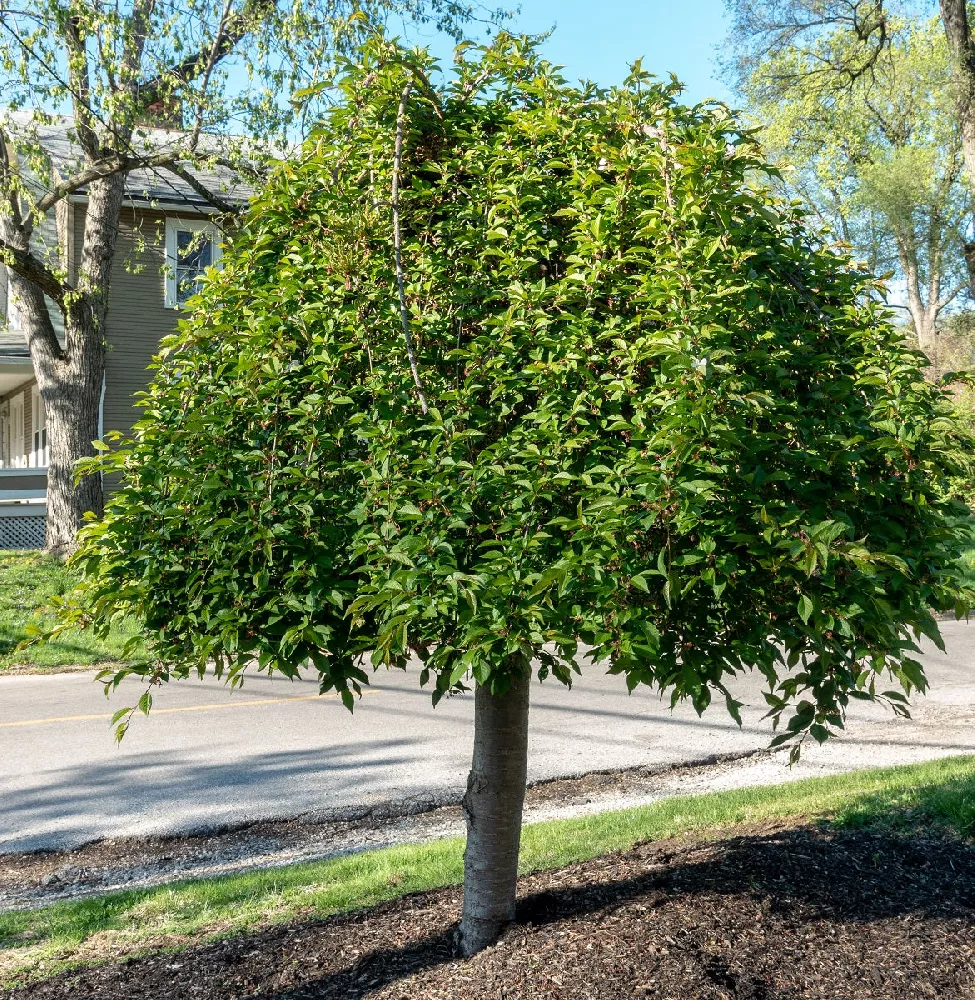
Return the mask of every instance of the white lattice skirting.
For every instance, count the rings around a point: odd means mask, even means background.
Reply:
[[[6,516],[0,510],[0,549],[40,549],[44,547],[46,532],[45,528],[46,520],[43,515],[17,516]]]

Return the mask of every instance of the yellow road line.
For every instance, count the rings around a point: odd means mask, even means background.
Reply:
[[[340,697],[334,693],[269,699],[240,700],[235,703],[219,703],[204,705],[152,709],[150,715],[154,716],[164,714],[213,710],[231,709],[289,702],[299,702]],[[67,722],[91,720],[101,720],[110,721],[112,716],[100,714],[88,714],[63,717],[56,717],[0,723],[0,728],[38,725]],[[381,693],[376,689],[365,689],[362,695]]]

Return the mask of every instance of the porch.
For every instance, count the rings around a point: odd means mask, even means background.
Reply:
[[[45,546],[47,470],[43,468],[0,468],[0,549],[39,549]]]

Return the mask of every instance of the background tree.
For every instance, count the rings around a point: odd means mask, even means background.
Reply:
[[[474,757],[464,805],[468,824],[461,944],[467,954],[488,944],[513,914],[532,675],[570,683],[581,649],[634,687],[649,685],[704,710],[715,695],[738,717],[727,681],[742,670],[760,669],[780,742],[828,738],[852,698],[878,698],[903,711],[904,691],[925,687],[915,640],[940,637],[932,610],[970,604],[954,566],[960,542],[939,486],[959,465],[944,391],[921,380],[920,355],[906,348],[871,292],[872,280],[814,240],[803,215],[752,184],[766,170],[748,136],[721,106],[687,109],[674,102],[679,85],[656,83],[637,66],[621,89],[573,88],[524,41],[504,36],[488,50],[462,50],[454,79],[435,89],[427,57],[374,43],[348,72],[340,101],[299,156],[280,168],[228,247],[225,270],[208,278],[189,321],[165,347],[134,443],[99,464],[126,474],[102,521],[85,528],[75,561],[86,581],[63,620],[105,630],[116,615],[138,615],[155,662],[106,677],[111,687],[132,672],[153,684],[211,669],[238,684],[249,670],[318,671],[322,690],[337,690],[350,708],[371,664],[406,668],[414,653],[436,699],[474,684]]]
[[[111,292],[111,273],[127,174],[150,169],[182,178],[221,213],[236,209],[220,192],[201,184],[192,167],[220,163],[253,178],[274,148],[281,148],[295,122],[289,96],[326,78],[337,56],[361,38],[371,22],[393,13],[453,30],[473,12],[451,0],[316,0],[298,5],[271,0],[192,0],[177,7],[152,0],[132,0],[123,4],[100,0],[11,0],[0,15],[0,85],[7,107],[27,114],[0,125],[0,258],[7,266],[48,420],[48,547],[55,552],[70,550],[85,511],[102,512],[100,478],[89,474],[74,487],[71,471],[77,459],[93,454],[104,369],[105,319]],[[32,234],[61,201],[83,189],[88,199],[77,279],[72,282],[58,258],[41,252]],[[54,171],[37,131],[61,110],[72,115],[69,135],[78,153],[70,171]],[[161,116],[167,125],[183,124],[182,136],[170,131],[162,148],[147,127]],[[63,347],[55,334],[51,309],[63,315]]]
[[[839,78],[848,82],[871,78],[892,39],[891,20],[902,15],[918,21],[927,18],[930,7],[919,0],[749,0],[725,0],[732,18],[732,55],[727,66],[736,79],[744,82],[761,62],[785,48],[810,54],[823,34],[837,32],[844,36],[846,45],[831,50],[827,58],[816,57],[803,70],[830,86]],[[960,134],[968,182],[975,194],[975,47],[966,0],[939,0],[939,14],[950,57],[956,125]],[[975,276],[975,240],[967,246],[970,269]]]
[[[819,66],[842,66],[850,61],[848,32],[837,30],[821,35],[807,50],[789,48],[752,65],[743,87],[749,111],[759,127],[766,152],[783,170],[784,188],[813,206],[822,222],[866,259],[873,272],[895,271],[897,293],[902,285],[917,344],[934,360],[938,361],[937,333],[942,312],[969,286],[964,240],[971,227],[971,193],[964,179],[960,133],[957,127],[947,48],[940,26],[892,19],[888,22],[887,47],[878,55],[869,73],[851,77],[838,72],[822,73]]]

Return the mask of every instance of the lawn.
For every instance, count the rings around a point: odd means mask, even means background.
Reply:
[[[137,632],[134,626],[114,631],[104,641],[79,631],[64,634],[57,641],[35,644],[21,651],[16,646],[29,637],[28,625],[36,625],[43,628],[53,623],[53,616],[47,609],[52,597],[64,595],[74,587],[77,581],[75,573],[57,560],[34,551],[0,551],[0,673],[22,666],[45,670],[79,665],[84,666],[120,660],[125,643]]]
[[[324,861],[112,894],[92,899],[0,915],[0,986],[45,978],[66,967],[162,948],[197,946],[200,942],[369,906],[417,892],[453,885],[461,881],[463,841],[457,838],[359,853]],[[523,831],[521,873],[549,871],[632,848],[637,843],[687,835],[718,839],[755,824],[786,820],[797,825],[814,822],[835,830],[870,831],[903,841],[919,835],[969,841],[975,831],[975,757],[957,757],[911,766],[876,769],[782,785],[667,799],[639,808],[529,825]]]

